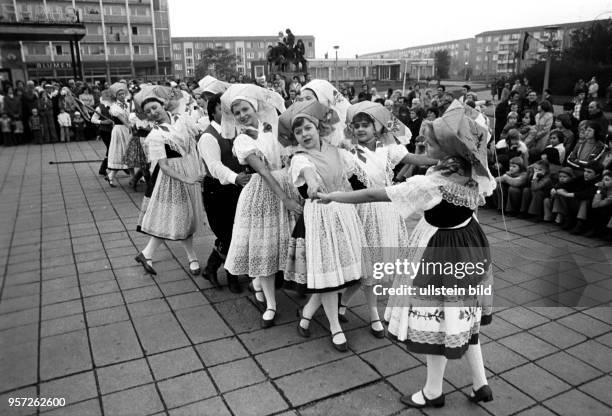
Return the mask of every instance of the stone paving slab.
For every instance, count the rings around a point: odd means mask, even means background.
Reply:
[[[119,173],[119,188],[111,189],[97,173],[98,163],[65,163],[53,165],[48,161],[75,162],[100,159],[104,150],[101,142],[77,143],[0,148],[0,415],[17,415],[269,415],[607,415],[612,414],[612,281],[608,272],[612,263],[612,248],[597,240],[572,236],[554,226],[507,217],[507,231],[499,213],[481,209],[478,217],[491,241],[498,299],[493,324],[482,328],[481,339],[487,376],[496,396],[493,402],[476,406],[467,400],[471,382],[466,359],[448,362],[445,378],[446,407],[439,409],[405,409],[398,397],[422,389],[426,373],[423,356],[409,353],[403,345],[389,339],[376,339],[368,332],[366,300],[359,293],[347,314],[351,322],[344,325],[350,351],[342,354],[332,348],[325,317],[320,311],[311,322],[311,339],[298,336],[296,311],[305,301],[292,293],[278,291],[278,325],[265,331],[258,327],[261,313],[249,292],[238,295],[213,289],[205,279],[189,275],[185,254],[179,244],[163,245],[156,254],[157,277],[146,275],[133,259],[148,238],[134,231],[143,194],[127,187],[127,177]],[[9,397],[65,397],[67,405],[59,408],[9,407]],[[207,258],[215,238],[209,229],[193,241],[202,262]]]

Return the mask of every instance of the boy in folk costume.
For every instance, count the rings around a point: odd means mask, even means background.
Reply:
[[[215,288],[221,288],[217,278],[217,271],[225,259],[229,249],[237,203],[242,189],[249,181],[251,175],[245,172],[246,166],[239,164],[238,160],[232,151],[234,139],[224,138],[221,133],[221,120],[222,116],[221,103],[221,94],[217,94],[208,100],[207,107],[210,123],[200,138],[198,144],[198,151],[207,169],[207,175],[204,181],[204,205],[210,226],[216,237],[215,245],[208,259],[203,275]],[[234,293],[243,292],[236,276],[226,271],[229,290]]]

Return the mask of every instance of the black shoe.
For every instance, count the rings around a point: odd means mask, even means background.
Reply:
[[[275,324],[276,312],[274,309],[268,308],[264,313],[268,311],[273,311],[274,313],[274,315],[272,319],[264,319],[262,315],[261,323],[261,327],[265,329],[266,328],[272,327]]]
[[[237,276],[232,275],[226,272],[228,285],[229,290],[233,293],[238,294],[243,292],[243,290],[238,280]]]
[[[219,282],[218,281],[216,272],[209,272],[205,270],[202,274],[204,278],[210,282],[213,287],[213,288],[221,290],[222,288]]]
[[[344,352],[348,351],[348,346],[347,341],[344,342],[340,344],[337,344],[333,342],[334,337],[339,334],[343,333],[343,331],[341,330],[337,332],[333,334],[332,333],[331,340],[332,344],[335,349],[340,352]]]
[[[385,337],[385,332],[384,325],[382,330],[375,330],[372,326],[373,323],[380,322],[382,325],[382,323],[379,318],[378,320],[372,321],[370,323],[370,331],[374,336],[375,337],[380,339]]]
[[[301,319],[298,321],[297,330],[299,334],[299,335],[305,338],[309,338],[311,335],[309,328],[303,328],[301,325],[301,320],[305,320],[309,322],[312,320],[303,316],[303,311],[301,312],[298,308],[297,312],[297,316]]]
[[[265,296],[265,294],[263,302],[257,299],[257,295],[258,293],[262,293],[263,295],[263,291],[261,290],[255,290],[255,289],[252,283],[250,283],[248,287],[249,291],[250,291],[254,294],[254,298],[258,306],[259,305],[261,308],[265,308],[266,307]]]
[[[152,275],[157,275],[156,271],[154,269],[151,265],[148,264],[148,261],[152,261],[150,259],[146,259],[143,253],[141,251],[135,258],[136,262],[140,263],[143,267],[146,272]]]
[[[400,397],[400,401],[404,404],[410,407],[417,408],[434,407],[436,408],[443,407],[445,403],[445,397],[443,393],[439,397],[429,400],[425,395],[423,391],[421,391],[423,397],[426,403],[422,404],[417,403],[412,400],[412,395],[408,395]]]
[[[476,391],[472,390],[473,391],[472,395],[467,398],[472,402],[477,403],[482,401],[485,402],[489,402],[493,400],[493,396],[491,388],[487,385],[485,385]]]

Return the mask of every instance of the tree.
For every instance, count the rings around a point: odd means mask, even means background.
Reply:
[[[209,75],[213,76],[219,79],[226,80],[233,76],[237,75],[236,66],[236,56],[226,49],[222,48],[208,48],[202,52],[201,59],[197,64],[195,70],[195,74],[197,79],[203,78],[204,76]]]
[[[438,79],[449,78],[449,72],[450,68],[451,60],[448,50],[441,50],[434,53],[434,63],[436,70],[436,74]]]
[[[607,65],[612,64],[612,19],[608,19],[604,21],[594,21],[591,25],[585,26],[576,30],[571,34],[570,41],[571,46],[565,53],[566,57],[579,61],[583,61],[595,63],[601,65]]]

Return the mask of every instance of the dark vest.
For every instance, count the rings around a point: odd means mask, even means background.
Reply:
[[[113,119],[113,118],[110,113],[110,108],[101,103],[99,106],[101,115],[108,119]],[[99,126],[99,130],[103,132],[111,132],[114,125],[110,124],[100,124]]]
[[[234,172],[239,173],[246,170],[246,166],[240,165],[237,158],[235,156],[232,151],[234,140],[227,139],[223,138],[217,130],[210,124],[205,131],[204,134],[208,133],[216,139],[220,149],[220,157],[223,164]],[[205,181],[205,184],[221,186],[219,180],[207,174]]]

